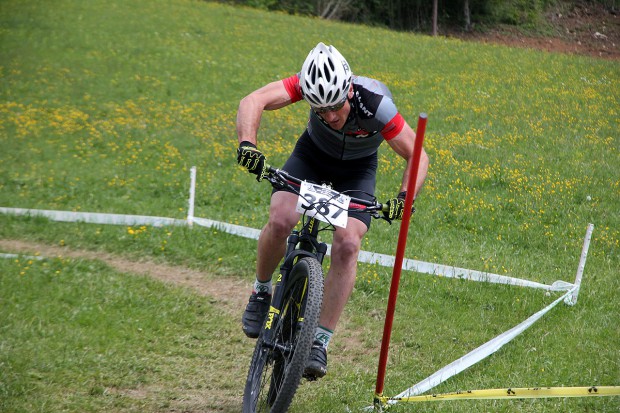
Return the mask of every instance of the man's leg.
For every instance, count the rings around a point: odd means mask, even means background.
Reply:
[[[300,215],[295,210],[297,196],[288,192],[280,191],[272,195],[268,222],[262,230],[258,240],[257,255],[256,282],[242,318],[243,330],[248,337],[255,338],[259,335],[264,319],[268,312],[271,300],[271,278],[283,256],[286,248],[286,240],[292,229],[297,223]]]
[[[362,239],[367,230],[367,225],[356,219],[350,217],[346,229],[338,228],[335,233],[331,253],[331,264],[325,282],[323,304],[320,319],[320,325],[331,330],[334,330],[353,289],[355,282],[357,266],[357,261]]]
[[[261,281],[265,281],[269,280],[280,262],[286,250],[286,241],[292,230],[299,221],[300,214],[295,211],[298,195],[283,191],[278,191],[272,195],[269,214],[269,220],[262,230],[259,237],[257,251],[257,279]]]
[[[309,360],[305,369],[305,376],[317,378],[324,376],[327,371],[327,356],[326,352],[331,334],[334,330],[354,287],[356,276],[357,260],[362,238],[367,230],[366,224],[356,219],[350,217],[346,229],[337,228],[334,237],[331,253],[331,264],[325,280],[323,303],[317,332]]]

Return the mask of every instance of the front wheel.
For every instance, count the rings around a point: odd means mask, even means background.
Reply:
[[[267,412],[272,413],[286,412],[291,403],[300,381],[309,355],[320,313],[323,293],[323,277],[321,265],[315,258],[306,257],[299,260],[292,268],[286,284],[277,288],[284,288],[282,306],[278,309],[271,308],[267,321],[257,341],[246,382],[243,401],[243,413]],[[266,333],[266,329],[272,330]]]

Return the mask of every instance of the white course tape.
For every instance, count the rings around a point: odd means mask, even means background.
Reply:
[[[404,259],[402,269],[449,278],[455,278],[473,281],[485,282],[535,288],[543,289],[551,291],[565,291],[573,287],[573,284],[562,281],[556,281],[551,285],[490,273],[483,272],[427,262],[408,259]],[[387,255],[363,251],[360,251],[359,262],[376,263],[388,267],[393,267],[396,257]]]
[[[404,259],[402,269],[449,278],[457,278],[473,281],[494,283],[543,289],[551,291],[566,291],[573,287],[573,284],[562,281],[556,281],[551,285],[490,273],[483,272],[438,264],[410,259]],[[193,217],[193,222],[198,225],[211,228],[217,228],[228,233],[253,239],[258,239],[261,230],[200,218]],[[393,267],[395,262],[395,257],[389,255],[376,253],[363,250],[359,252],[358,261],[363,263],[376,264],[387,267]],[[328,249],[326,255],[331,255],[331,245],[328,244]]]
[[[583,274],[584,269],[592,234],[594,226],[591,222],[588,226],[582,249],[580,260],[577,271],[575,282],[575,287],[574,292],[565,299],[565,303],[572,306],[576,304],[578,297],[582,280]]]
[[[421,381],[393,398],[395,399],[415,396],[423,393],[429,390],[494,353],[528,328],[559,303],[574,292],[577,287],[573,287],[572,289],[543,309],[533,315],[518,325],[496,337],[462,357],[439,370],[427,378]],[[396,404],[397,400],[390,400],[388,404]]]
[[[133,215],[124,215],[104,213],[75,212],[69,211],[40,210],[32,209],[14,208],[0,207],[0,213],[27,216],[40,216],[48,218],[55,221],[68,222],[79,222],[99,224],[124,225],[130,226],[139,225],[149,225],[157,227],[176,225],[187,225],[187,221],[178,219],[160,217]]]
[[[180,226],[196,224],[208,228],[215,228],[230,234],[252,239],[258,239],[261,230],[204,218],[193,217],[193,212],[189,214],[187,220],[148,216],[64,211],[43,210],[16,208],[0,207],[0,212],[7,214],[33,216],[42,216],[56,221],[69,222],[78,222],[132,226],[137,225],[151,225],[156,227],[174,225]],[[485,282],[543,289],[551,291],[565,291],[573,287],[573,284],[562,281],[556,281],[551,285],[495,274],[410,259],[403,259],[403,266],[404,270],[450,278],[466,279],[472,281]],[[393,267],[395,260],[394,256],[365,251],[360,251],[358,258],[359,262],[381,265],[387,267]],[[331,254],[331,246],[328,245],[327,255]]]
[[[203,218],[194,217],[194,223],[201,226],[209,228],[214,228],[225,232],[230,234],[252,239],[258,240],[260,234],[260,230],[255,229],[246,227]]]

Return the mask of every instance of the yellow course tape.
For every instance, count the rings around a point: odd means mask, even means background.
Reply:
[[[592,386],[590,387],[548,387],[526,388],[513,388],[493,389],[471,390],[448,393],[395,398],[376,396],[375,400],[385,404],[392,402],[412,402],[435,401],[466,399],[496,399],[562,397],[578,397],[601,396],[620,396],[620,386]]]

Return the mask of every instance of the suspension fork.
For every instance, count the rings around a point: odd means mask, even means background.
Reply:
[[[300,235],[298,230],[293,230],[287,240],[286,252],[284,256],[284,261],[281,266],[275,283],[273,287],[274,291],[270,307],[263,330],[263,346],[271,349],[275,349],[279,347],[275,337],[276,333],[274,329],[278,324],[283,309],[284,291],[283,285],[286,285],[291,270],[298,257],[303,250],[298,250],[297,247],[300,242]],[[286,351],[288,350],[280,348],[280,350]]]
[[[313,217],[312,217],[302,229],[301,233],[299,236],[299,248],[313,253],[321,265],[322,263],[327,251],[327,245],[322,242],[318,242],[319,221]]]
[[[279,288],[286,277],[287,274],[279,273],[274,286],[274,290],[270,308],[268,313],[261,333],[262,337],[263,347],[275,350],[278,346],[275,339],[276,335],[275,327],[278,325],[281,314],[281,308],[282,310],[284,288]]]
[[[287,284],[291,269],[299,259],[305,257],[313,257],[317,259],[321,265],[327,251],[327,245],[322,242],[318,242],[317,239],[319,228],[319,221],[313,218],[311,218],[301,231],[293,230],[287,240],[287,246],[284,260],[274,286],[274,292],[270,308],[263,331],[263,340],[264,346],[273,349],[281,347],[274,339],[275,332],[273,328],[277,325],[281,315],[283,303],[284,291],[285,289],[281,287]],[[291,349],[279,348],[279,350],[286,352]],[[306,303],[300,303],[302,306]]]

